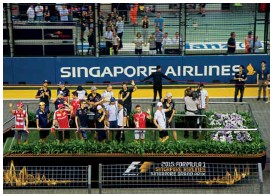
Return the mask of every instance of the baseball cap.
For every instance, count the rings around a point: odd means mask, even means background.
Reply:
[[[252,31],[250,31],[249,30],[248,35],[252,35]]]
[[[42,106],[40,105],[45,105],[45,102],[40,102],[39,105]]]
[[[17,105],[17,107],[23,107],[25,105],[21,102],[18,102]]]
[[[117,100],[113,97],[111,97],[110,102],[115,102]]]
[[[124,105],[122,104],[124,104],[122,100],[120,100],[122,99],[118,100],[118,104]]]
[[[45,83],[49,83],[49,81],[48,80],[44,80],[43,83],[44,84]]]
[[[172,93],[167,93],[166,96],[168,97],[172,97]]]
[[[99,105],[97,106],[97,110],[99,110],[103,108],[101,107],[103,106]]]
[[[64,85],[65,84],[64,81],[61,81],[57,84],[60,85]]]
[[[58,107],[58,109],[66,107],[63,105],[65,104],[59,104]]]
[[[93,87],[92,85],[91,90],[96,90],[97,89],[94,85]]]
[[[163,106],[162,102],[158,102],[157,104],[158,108],[159,106]]]
[[[80,84],[77,88],[78,92],[79,91],[83,90],[83,88]]]

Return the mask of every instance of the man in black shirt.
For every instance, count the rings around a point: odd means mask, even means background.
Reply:
[[[63,92],[64,100],[69,103],[70,103],[69,98],[70,100],[70,91],[66,86],[65,88],[65,83],[62,81],[61,81],[58,83],[59,87],[57,90],[57,96],[61,90]]]
[[[242,102],[243,94],[244,94],[245,82],[247,79],[247,74],[244,70],[244,66],[242,65],[240,65],[239,70],[239,72],[236,72],[235,75],[234,80],[236,81],[235,85],[235,89],[234,102],[238,102],[237,101],[238,92],[240,91],[240,98],[239,102]]]
[[[100,105],[98,105],[97,108],[97,112],[95,116],[96,122],[96,128],[105,128],[106,126],[105,121],[106,123],[105,119],[106,115],[102,106]],[[97,138],[99,142],[104,141],[105,141],[106,137],[107,137],[106,135],[106,131],[104,130],[97,130],[98,136],[98,138]]]
[[[227,46],[227,54],[234,54],[236,49],[236,43],[235,39],[236,35],[235,32],[231,32],[230,36],[231,35],[232,36],[228,39]]]
[[[141,81],[142,82],[151,78],[153,78],[153,85],[154,95],[153,102],[157,101],[156,100],[157,92],[158,90],[159,96],[160,101],[162,97],[162,78],[164,78],[171,81],[173,80],[171,79],[165,75],[161,72],[161,66],[157,66],[157,71],[152,73],[152,74]]]
[[[129,117],[131,112],[132,104],[132,93],[137,90],[137,86],[136,86],[134,81],[132,80],[131,82],[132,88],[128,88],[127,85],[127,83],[125,82],[122,83],[122,88],[119,92],[118,98],[121,99],[122,99],[124,105],[124,108],[128,109],[127,110],[127,126],[129,126]]]
[[[43,86],[39,89],[35,97],[36,98],[40,98],[40,102],[44,102],[45,104],[45,109],[46,107],[48,111],[49,109],[49,101],[51,98],[51,91],[48,87],[48,81],[46,80],[43,81]]]
[[[81,133],[80,136],[81,140],[85,139],[86,140],[88,139],[87,130],[83,130],[80,128],[88,128],[87,117],[88,112],[88,108],[86,106],[86,101],[82,101],[80,106],[81,107],[77,109],[76,114],[75,121],[77,129],[76,133],[76,137],[77,137],[77,133]]]

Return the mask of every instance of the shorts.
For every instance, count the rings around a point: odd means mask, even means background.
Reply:
[[[98,141],[101,141],[107,138],[106,131],[104,130],[97,130],[98,136]]]
[[[124,106],[127,110],[127,116],[130,116],[132,107],[132,103],[127,103],[129,104],[124,104]]]
[[[20,141],[24,142],[28,140],[28,133],[24,130],[19,130],[15,131],[15,138],[18,140],[22,140]]]
[[[144,140],[145,138],[145,132],[147,131],[143,130],[135,130],[134,133],[135,140],[141,139]]]
[[[48,130],[41,130],[40,129],[39,134],[40,139],[44,139],[48,136],[50,131]]]
[[[64,133],[64,139],[70,139],[70,130],[59,130],[58,133],[58,137],[59,141],[63,141],[63,131]]]

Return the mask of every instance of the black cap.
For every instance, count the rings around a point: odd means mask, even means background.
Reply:
[[[118,100],[118,104],[124,105],[122,104],[124,104],[122,100],[120,100],[122,99]]]
[[[79,91],[83,90],[83,88],[80,84],[77,88],[78,92]]]
[[[156,69],[157,69],[157,70],[161,68],[161,66],[159,64]]]
[[[250,31],[249,30],[248,35],[252,35],[252,31]]]
[[[48,80],[44,80],[43,83],[44,84],[45,83],[49,83]]]

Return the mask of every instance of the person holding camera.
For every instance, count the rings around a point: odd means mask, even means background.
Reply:
[[[200,114],[199,113],[199,107],[200,105],[198,93],[197,91],[192,91],[192,89],[191,88],[187,88],[185,91],[184,104],[185,102],[185,111],[186,111],[185,115],[186,128],[196,128],[197,126],[197,119],[198,117],[194,115]],[[198,138],[198,134],[197,131],[193,131],[193,139],[197,139]],[[185,131],[184,133],[184,137],[187,138],[189,137],[189,131]]]

